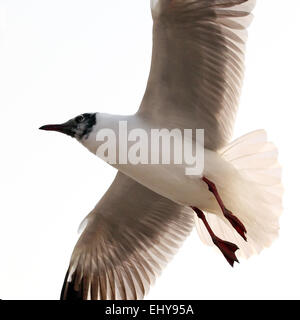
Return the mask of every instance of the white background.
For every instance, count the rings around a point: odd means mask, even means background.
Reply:
[[[0,183],[0,299],[58,299],[71,253],[77,240],[77,227],[107,189],[115,175],[115,171],[85,150],[74,140],[59,134],[39,131],[38,126],[53,122],[61,122],[83,112],[95,111],[127,114],[135,112],[142,98],[150,65],[152,24],[148,0],[87,0],[0,0],[0,104],[1,108],[0,127],[1,150]],[[246,75],[240,110],[236,124],[235,137],[258,128],[265,128],[280,150],[280,161],[284,168],[285,195],[280,237],[271,248],[232,269],[218,252],[202,244],[195,233],[187,240],[179,253],[157,281],[147,298],[152,299],[272,299],[300,298],[299,285],[300,258],[299,253],[300,216],[299,137],[300,83],[299,79],[300,35],[300,0],[258,0],[254,21],[250,29],[246,65]]]

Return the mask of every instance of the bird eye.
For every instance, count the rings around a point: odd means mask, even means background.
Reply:
[[[83,122],[85,118],[84,117],[83,115],[80,115],[76,117],[75,120],[78,124],[79,123]]]

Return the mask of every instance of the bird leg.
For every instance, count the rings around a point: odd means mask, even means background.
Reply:
[[[225,217],[231,224],[235,230],[239,233],[244,240],[247,241],[246,235],[247,231],[245,227],[241,221],[230,211],[226,208],[220,196],[214,183],[209,180],[205,177],[201,179],[208,185],[209,191],[213,193],[219,205],[220,206]]]
[[[201,210],[196,207],[191,207],[194,211],[197,214],[198,218],[202,220],[213,242],[220,250],[228,262],[232,267],[234,266],[234,262],[239,262],[235,254],[235,253],[239,248],[234,244],[230,242],[225,241],[217,237],[212,230],[208,223],[204,214]]]

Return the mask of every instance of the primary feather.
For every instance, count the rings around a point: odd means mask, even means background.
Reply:
[[[205,148],[216,150],[224,146],[230,141],[238,105],[244,70],[244,58],[245,44],[247,37],[247,27],[252,19],[251,12],[255,5],[255,0],[160,0],[152,2],[152,8],[154,24],[153,31],[153,49],[151,69],[146,92],[140,108],[139,112],[154,119],[157,123],[163,122],[163,125],[176,128],[205,129]]]
[[[61,299],[100,299],[104,300],[117,299],[142,299],[165,265],[172,257],[193,228],[193,217],[187,209],[149,190],[121,173],[118,174],[110,188],[95,208],[86,219],[86,226],[74,250],[61,294]]]

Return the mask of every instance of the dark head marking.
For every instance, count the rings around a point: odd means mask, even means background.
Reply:
[[[93,127],[96,123],[96,113],[85,113],[81,115],[80,115],[75,118],[76,123],[78,124],[77,133],[79,140],[88,138],[91,131],[92,131]]]
[[[65,123],[56,125],[47,125],[40,128],[42,130],[53,131],[57,131],[66,134],[79,140],[86,139],[88,138],[91,131],[92,131],[93,127],[96,123],[96,113],[84,113],[70,120]]]

